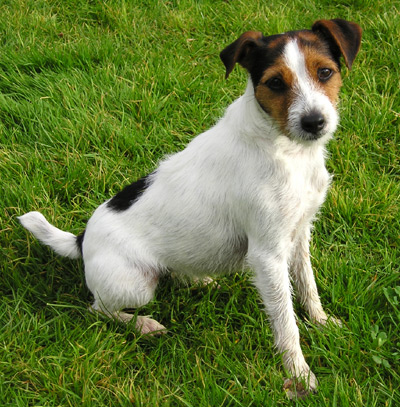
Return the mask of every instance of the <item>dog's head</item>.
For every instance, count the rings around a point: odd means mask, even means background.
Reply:
[[[289,137],[303,141],[311,141],[332,135],[338,125],[338,117],[336,106],[341,83],[340,66],[340,59],[343,55],[346,66],[351,67],[360,47],[362,30],[357,24],[339,19],[332,20],[319,20],[314,23],[311,30],[294,31],[266,37],[259,32],[251,31],[245,33],[221,52],[220,56],[226,68],[226,77],[228,77],[237,62],[248,70],[254,87],[255,96],[262,109],[272,117],[283,133]]]

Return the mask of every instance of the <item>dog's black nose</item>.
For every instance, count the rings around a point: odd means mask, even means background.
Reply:
[[[316,134],[324,128],[325,124],[325,120],[323,116],[320,112],[314,111],[308,114],[303,116],[301,119],[301,126],[304,131],[314,134]]]

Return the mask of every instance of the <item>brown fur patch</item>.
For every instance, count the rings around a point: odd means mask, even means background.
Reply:
[[[286,132],[286,125],[288,117],[288,110],[293,100],[294,95],[292,91],[294,79],[292,73],[284,62],[283,57],[277,59],[275,64],[265,70],[259,84],[255,89],[255,96],[262,107],[270,116],[274,118],[277,124],[278,124],[282,131]],[[266,84],[270,79],[277,77],[283,80],[287,87],[286,91],[282,92],[276,92],[270,89]]]

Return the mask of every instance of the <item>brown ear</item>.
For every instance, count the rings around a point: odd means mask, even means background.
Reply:
[[[236,63],[237,62],[247,69],[249,68],[249,55],[251,50],[259,44],[259,41],[262,37],[262,32],[248,31],[241,35],[236,41],[229,45],[220,53],[220,57],[226,68],[226,79],[232,71]]]
[[[335,19],[331,20],[319,20],[314,23],[312,27],[312,31],[322,34],[332,47],[335,57],[339,58],[341,53],[344,58],[347,67],[351,69],[352,64],[360,48],[361,42],[362,30],[360,26],[355,23],[340,19]]]

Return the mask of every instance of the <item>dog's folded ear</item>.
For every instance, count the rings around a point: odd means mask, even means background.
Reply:
[[[260,45],[260,40],[262,37],[262,33],[254,31],[248,31],[241,35],[238,39],[228,46],[220,53],[220,57],[226,68],[226,79],[232,71],[236,63],[237,62],[245,68],[249,69],[251,60],[250,56],[253,49]]]
[[[340,19],[333,19],[331,20],[319,20],[314,23],[312,27],[312,31],[318,34],[319,33],[329,44],[335,58],[339,61],[340,59],[340,55],[343,55],[346,66],[350,69],[355,58],[360,48],[361,43],[362,29],[358,24]]]

